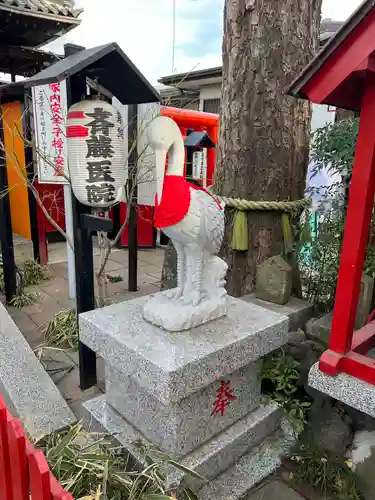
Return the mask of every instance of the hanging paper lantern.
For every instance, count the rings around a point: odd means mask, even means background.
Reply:
[[[126,155],[124,137],[124,128],[121,116],[115,107],[103,100],[86,100],[75,104],[68,110],[67,127],[68,159],[71,183],[74,194],[80,202],[91,207],[102,208],[109,207],[119,200],[123,193],[123,189],[126,179]]]

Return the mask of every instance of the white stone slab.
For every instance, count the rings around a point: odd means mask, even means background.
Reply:
[[[241,298],[243,300],[266,309],[288,317],[289,319],[289,331],[295,332],[299,329],[305,329],[307,322],[313,317],[313,305],[308,303],[307,301],[292,297],[288,303],[284,305],[281,305],[265,301],[257,298],[254,292]]]
[[[375,418],[375,386],[355,378],[345,373],[341,373],[336,376],[330,376],[324,373],[319,370],[319,363],[315,363],[312,367],[309,374],[309,378],[308,382],[311,387],[368,415]]]
[[[82,314],[79,319],[81,341],[91,348],[109,364],[122,373],[132,376],[138,385],[146,388],[150,392],[157,393],[160,400],[166,401],[176,401],[209,385],[217,379],[235,371],[257,360],[286,343],[288,339],[288,318],[265,309],[238,299],[229,298],[228,316],[184,332],[168,332],[145,321],[142,315],[144,304],[151,298],[148,296]]]
[[[225,471],[250,450],[279,427],[281,413],[275,404],[260,407],[192,452],[183,457],[173,454],[181,464],[197,472],[208,481],[218,476]],[[136,460],[141,462],[142,458],[135,444],[140,441],[146,445],[153,446],[144,436],[118,414],[111,406],[106,403],[105,396],[100,396],[83,404],[89,415],[89,422],[93,420],[96,424],[95,429],[103,429],[115,438],[121,445],[125,447]],[[184,483],[195,490],[202,486],[202,482],[177,471],[168,473],[168,483],[179,484],[183,478]]]
[[[30,436],[36,439],[74,423],[76,420],[68,405],[41,364],[2,304],[0,302],[0,389],[9,410],[14,416],[19,417]]]

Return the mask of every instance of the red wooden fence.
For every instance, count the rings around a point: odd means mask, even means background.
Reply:
[[[63,490],[61,486],[50,471],[44,455],[42,451],[34,448],[32,444],[26,439],[20,422],[12,416],[6,407],[2,397],[0,394],[0,500],[73,500],[72,495]]]

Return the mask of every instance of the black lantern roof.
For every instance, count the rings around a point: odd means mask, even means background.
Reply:
[[[215,144],[206,132],[192,132],[185,138],[184,143],[185,147],[202,148],[215,148]]]
[[[0,91],[0,99],[9,98],[33,87],[60,81],[78,74],[83,75],[95,81],[109,91],[124,105],[157,102],[161,101],[158,93],[115,42],[101,46],[77,52],[59,61],[26,80],[1,86]]]
[[[61,36],[81,23],[79,16],[83,9],[75,9],[67,2],[60,4],[54,1],[40,0],[0,0],[0,47],[10,45],[37,48]]]

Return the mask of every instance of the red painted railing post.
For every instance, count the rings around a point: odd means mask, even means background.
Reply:
[[[52,474],[51,475],[50,479],[51,483],[51,500],[74,500],[71,494],[64,491],[60,484],[58,482]]]
[[[26,439],[20,422],[12,417],[6,407],[3,399],[0,393],[0,500],[74,500],[71,494],[66,492],[58,482],[51,472],[49,468],[43,452],[34,448],[32,444]]]
[[[8,423],[8,440],[9,446],[10,466],[13,494],[14,500],[29,500],[28,473],[26,451],[26,441],[21,424],[18,420],[12,418]]]
[[[51,474],[47,463],[43,453],[41,450],[35,450],[30,443],[27,447],[28,455],[29,483],[31,500],[51,500],[50,474]]]
[[[10,466],[10,462],[8,442],[8,431],[7,426],[8,418],[9,414],[1,394],[0,395],[0,500],[13,500],[12,488],[11,483]]]

